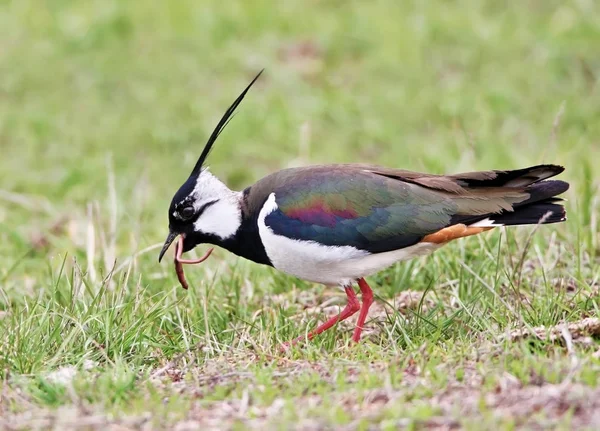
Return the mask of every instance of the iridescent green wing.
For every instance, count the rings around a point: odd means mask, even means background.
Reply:
[[[274,188],[275,197],[278,208],[266,217],[265,222],[276,234],[303,241],[313,241],[330,246],[351,246],[371,252],[381,252],[399,249],[419,242],[422,237],[446,227],[457,210],[457,205],[443,194],[406,182],[361,170],[333,169],[314,169],[307,175],[306,171],[299,170],[295,177],[291,171],[279,187]]]

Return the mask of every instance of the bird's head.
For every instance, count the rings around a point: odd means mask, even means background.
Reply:
[[[250,88],[262,73],[262,70],[250,83],[224,114],[211,135],[189,177],[174,195],[169,208],[169,233],[159,256],[159,262],[171,244],[180,234],[183,238],[183,252],[193,249],[196,245],[208,242],[216,244],[233,236],[241,224],[240,193],[232,191],[223,183],[209,172],[204,163],[215,141],[224,128]]]

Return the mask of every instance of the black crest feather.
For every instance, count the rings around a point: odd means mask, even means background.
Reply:
[[[244,98],[246,94],[263,72],[263,68],[243,91],[226,111],[213,131],[208,140],[203,150],[190,175],[191,176],[199,175],[204,162],[208,156],[217,138],[227,125],[231,119],[234,112]]]

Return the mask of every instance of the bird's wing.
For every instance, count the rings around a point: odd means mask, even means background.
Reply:
[[[276,234],[303,241],[313,241],[330,246],[348,245],[374,253],[400,249],[417,243],[427,236],[465,220],[483,219],[489,214],[512,211],[513,207],[532,199],[527,187],[550,176],[547,169],[530,168],[525,170],[504,172],[494,171],[442,176],[428,175],[363,165],[330,165],[286,170],[267,178],[268,189],[274,193],[277,207],[265,217],[265,224]]]

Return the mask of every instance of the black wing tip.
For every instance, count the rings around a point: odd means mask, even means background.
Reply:
[[[564,222],[567,220],[567,215],[566,210],[563,205],[558,201],[553,199],[544,202],[536,203],[517,209],[513,212],[504,212],[500,214],[490,216],[489,218],[493,223],[506,226],[523,225],[550,224]]]
[[[527,204],[540,201],[544,201],[564,193],[569,189],[570,185],[567,181],[551,179],[537,182],[527,187],[525,191],[530,194],[530,198],[525,201],[520,203],[520,205]]]
[[[190,175],[191,177],[199,174],[205,161],[211,150],[216,140],[228,123],[237,108],[253,85],[264,72],[266,68],[262,68],[258,73],[228,108],[223,115],[207,141],[203,150]]]
[[[560,173],[564,172],[565,168],[564,166],[555,164],[539,164],[541,165],[534,166],[529,169],[533,169],[540,168],[551,170],[555,175],[561,174]]]

